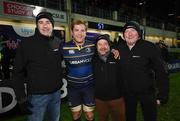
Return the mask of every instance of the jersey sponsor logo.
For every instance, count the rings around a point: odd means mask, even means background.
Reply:
[[[70,61],[70,64],[79,64],[91,62],[91,58],[86,59],[80,60]]]

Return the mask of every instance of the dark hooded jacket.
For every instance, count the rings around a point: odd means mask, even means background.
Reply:
[[[123,41],[119,44],[120,58],[121,72],[124,83],[123,87],[124,92],[130,94],[151,94],[155,93],[156,88],[158,90],[157,94],[158,92],[157,98],[161,100],[162,102],[166,102],[168,98],[169,86],[168,77],[165,71],[163,66],[162,59],[155,45],[151,42],[140,39],[136,43],[134,47],[130,50],[127,45],[125,41]]]
[[[102,100],[111,100],[119,98],[122,96],[122,82],[120,72],[120,68],[118,62],[119,60],[114,59],[114,57],[112,53],[110,53],[105,63],[102,59],[100,59],[98,54],[95,54],[94,58],[93,59],[93,69],[95,81],[95,97]]]
[[[62,84],[61,80],[62,80],[61,56],[58,51],[59,45],[62,41],[60,40],[54,36],[48,37],[45,36],[39,33],[39,32],[36,28],[35,35],[27,38],[21,43],[17,50],[17,53],[15,58],[13,75],[12,84],[13,87],[18,101],[22,98],[25,98],[26,96],[24,88],[24,84],[26,81],[27,85],[27,90],[28,94],[47,94],[56,91],[61,88]]]
[[[114,58],[114,57],[113,53],[110,52],[107,56],[107,57],[106,61],[103,60],[98,53],[96,49],[96,51],[92,61],[93,63],[93,71],[95,82],[95,98],[97,98],[106,101],[120,98],[121,96],[122,98],[122,82],[120,73],[119,60]],[[108,42],[110,46],[110,40],[106,35],[102,35],[98,37],[96,41],[96,45],[97,47],[97,42],[102,39],[104,39],[108,41]]]

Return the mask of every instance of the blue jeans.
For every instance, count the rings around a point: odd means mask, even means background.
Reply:
[[[61,93],[59,89],[58,91],[48,94],[34,95],[30,95],[28,98],[29,102],[33,105],[33,107],[29,109],[33,112],[32,113],[31,115],[28,115],[28,121],[43,121],[44,116],[47,110],[47,113],[48,121],[59,121],[60,115],[60,111],[61,97]]]

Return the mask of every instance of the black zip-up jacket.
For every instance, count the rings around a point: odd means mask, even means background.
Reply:
[[[138,40],[133,48],[130,50],[127,45],[125,41],[122,41],[119,45],[120,57],[121,73],[123,78],[124,84],[123,86],[125,93],[136,94],[144,94],[148,93],[150,94],[154,93],[157,88],[158,92],[157,98],[163,101],[167,101],[168,97],[169,86],[168,77],[164,69],[162,59],[156,47],[153,43],[143,40]],[[153,72],[155,73],[155,81],[154,79],[152,71]]]
[[[26,97],[25,91],[24,88],[24,82],[27,82],[27,90],[28,94],[47,94],[56,91],[61,88],[62,84],[62,75],[61,60],[61,56],[58,50],[61,40],[54,36],[50,37],[47,37],[39,33],[39,32],[36,28],[35,35],[28,38],[22,42],[21,42],[19,47],[18,47],[15,59],[14,66],[12,83],[12,87],[13,85],[17,100],[20,100]]]
[[[120,60],[115,59],[112,53],[111,52],[105,63],[101,58],[100,60],[99,55],[95,54],[92,61],[93,63],[93,72],[95,80],[95,97],[102,100],[111,100],[119,98],[122,96],[122,80],[120,78],[120,70],[118,62]]]

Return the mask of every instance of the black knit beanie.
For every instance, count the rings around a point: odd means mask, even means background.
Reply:
[[[99,35],[96,39],[96,44],[99,40],[104,39],[109,43],[110,46],[110,40],[109,35],[105,34],[101,35]]]
[[[110,39],[108,34],[105,34],[98,36],[96,40],[96,46],[97,48],[97,44],[99,40],[103,39],[107,41],[109,45],[110,50],[104,55],[101,55],[97,50],[96,48],[96,50],[99,57],[99,58],[105,62],[106,62],[107,58],[110,53],[111,48],[110,45]]]
[[[130,21],[126,23],[123,28],[123,36],[125,31],[125,30],[129,28],[134,28],[138,33],[140,37],[141,35],[141,33],[140,24],[135,21]]]
[[[45,18],[48,19],[52,24],[54,28],[54,20],[51,13],[47,12],[40,12],[36,17],[36,26],[37,24],[39,19]]]

